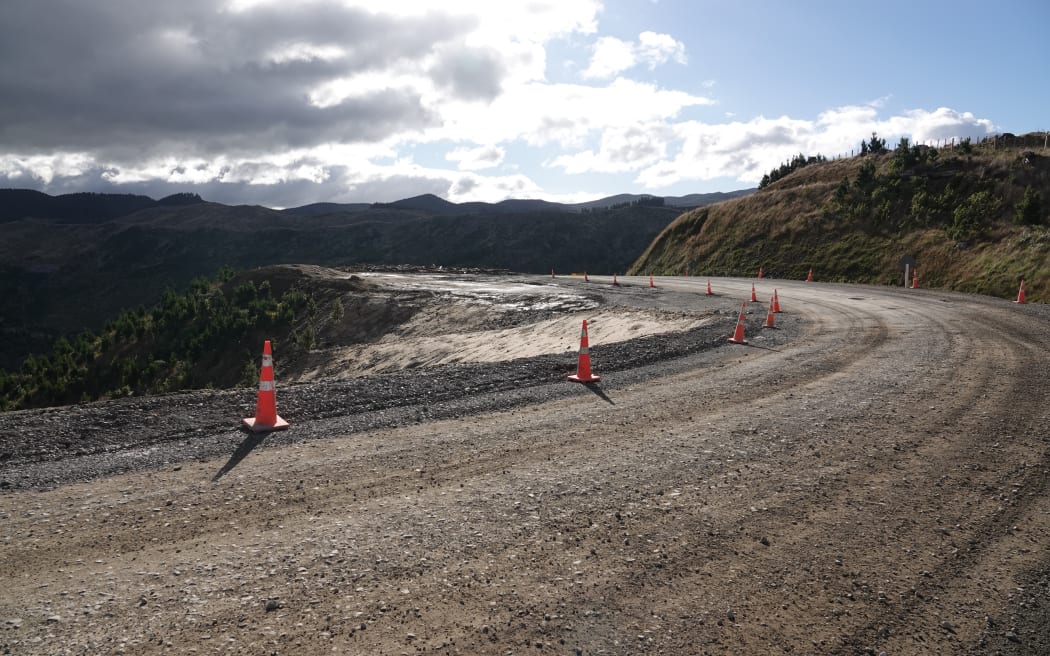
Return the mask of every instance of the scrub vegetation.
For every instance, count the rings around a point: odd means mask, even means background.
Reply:
[[[19,371],[0,371],[0,409],[7,410],[68,404],[106,398],[252,383],[257,379],[261,344],[265,338],[279,343],[287,353],[311,349],[316,338],[312,321],[319,314],[316,298],[297,286],[276,284],[284,289],[275,290],[269,278],[257,282],[248,274],[237,276],[226,267],[214,278],[194,278],[187,293],[166,290],[156,306],[127,309],[97,332],[85,331],[74,338],[59,337],[49,355],[28,355]]]
[[[633,265],[630,273],[679,274],[687,267],[698,275],[755,275],[761,265],[766,276],[802,279],[812,267],[816,280],[882,284],[903,284],[899,263],[903,256],[914,256],[922,286],[1010,297],[1016,294],[1020,280],[1025,279],[1028,301],[1050,301],[1050,157],[1042,134],[959,143],[948,149],[912,144],[904,138],[892,150],[874,133],[860,148],[861,155],[834,160],[800,154],[765,177],[758,193],[685,213],[668,226]]]

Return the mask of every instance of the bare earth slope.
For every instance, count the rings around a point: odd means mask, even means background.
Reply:
[[[385,654],[443,653],[692,654],[1041,654],[1050,651],[1047,627],[1050,514],[1046,425],[1050,419],[1050,318],[1045,307],[921,290],[759,281],[761,298],[779,287],[782,330],[759,332],[766,306],[751,307],[747,346],[724,345],[751,280],[714,280],[719,297],[706,297],[701,279],[659,279],[653,291],[636,278],[620,300],[634,308],[705,308],[695,316],[718,319],[717,349],[679,336],[687,357],[619,369],[609,354],[600,389],[552,381],[523,391],[493,384],[466,396],[409,406],[410,419],[362,424],[337,412],[316,420],[296,410],[292,429],[261,444],[218,429],[210,417],[201,436],[149,441],[142,426],[127,429],[127,445],[63,461],[136,459],[157,448],[167,461],[114,476],[97,467],[78,470],[85,482],[57,482],[33,491],[63,459],[8,460],[0,477],[15,483],[0,499],[0,647],[16,654],[106,653]],[[0,418],[3,434],[33,431],[67,411]],[[245,399],[214,395],[236,418]],[[294,407],[305,408],[314,388],[301,388]],[[634,340],[639,349],[659,349],[659,343]],[[517,394],[512,404],[485,401]],[[579,279],[549,283],[579,288]]]

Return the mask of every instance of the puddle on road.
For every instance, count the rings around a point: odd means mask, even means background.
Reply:
[[[515,282],[472,280],[465,280],[461,277],[449,275],[411,275],[375,272],[355,274],[372,280],[386,287],[410,290],[444,292],[445,296],[467,304],[480,305],[507,312],[546,311],[575,311],[592,309],[598,307],[598,303],[582,295],[568,291],[564,288],[528,282]]]

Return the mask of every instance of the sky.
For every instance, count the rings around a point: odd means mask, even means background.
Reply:
[[[903,136],[916,143],[1050,130],[1050,3],[1043,0],[849,0],[383,0],[178,0],[4,0],[0,28],[0,187],[37,189],[53,195],[81,191],[142,194],[155,198],[186,191],[217,202],[287,208],[317,202],[388,202],[430,192],[454,202],[533,198],[575,203],[625,192],[670,196],[749,188],[793,154],[846,156],[874,131],[892,147]]]

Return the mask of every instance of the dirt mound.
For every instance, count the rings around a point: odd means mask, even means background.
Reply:
[[[688,330],[704,324],[701,317],[640,308],[602,307],[600,292],[537,283],[535,278],[495,282],[491,276],[411,271],[349,271],[311,265],[287,265],[255,270],[256,279],[308,290],[319,305],[309,327],[316,332],[316,343],[305,355],[283,360],[282,378],[294,382],[316,382],[449,364],[495,362],[576,351],[582,319],[589,320],[592,341],[604,343],[618,342],[656,334]]]

